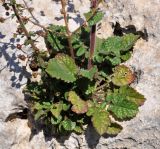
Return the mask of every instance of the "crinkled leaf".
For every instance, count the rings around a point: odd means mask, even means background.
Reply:
[[[106,100],[108,102],[116,103],[118,101],[126,100],[126,98],[120,94],[118,89],[114,89],[114,92],[109,91],[108,93],[107,91],[107,95]]]
[[[96,66],[92,67],[90,70],[86,70],[82,69],[80,71],[80,75],[82,75],[82,76],[87,78],[91,80],[92,80],[95,74],[98,70]]]
[[[76,81],[76,76],[78,69],[73,59],[67,55],[63,54],[58,54],[57,56],[49,61],[46,71],[50,76],[55,78],[60,79],[66,82],[72,82]]]
[[[76,122],[74,122],[69,119],[62,121],[61,124],[63,126],[64,130],[69,131],[74,130],[76,126]]]
[[[113,37],[110,37],[103,42],[101,46],[101,48],[99,52],[99,53],[103,54],[108,55],[112,53],[112,54],[120,56],[118,55],[120,55],[121,43],[121,37],[117,36]]]
[[[127,34],[121,37],[119,36],[117,36],[110,37],[104,41],[101,47],[100,53],[107,55],[112,54],[117,55],[115,56],[120,56],[120,51],[128,51],[135,43],[139,37],[138,35],[131,34]]]
[[[145,100],[144,95],[141,94],[131,87],[129,86],[123,86],[118,89],[114,89],[114,91],[112,92],[108,92],[107,95],[106,101],[110,102],[115,103],[118,101],[126,100],[130,101],[134,103],[138,106],[142,105],[143,104]]]
[[[107,132],[109,125],[110,127],[111,122],[109,117],[109,113],[106,111],[101,111],[94,113],[94,114],[92,118],[92,122],[94,127],[99,134],[102,135]]]
[[[117,66],[114,70],[114,71],[112,79],[113,84],[117,85],[118,86],[122,86],[127,85],[133,82],[135,78],[135,76],[132,72],[128,67],[124,65],[119,65],[121,66]]]
[[[102,45],[105,40],[106,39],[102,39],[96,36],[96,41],[95,48],[95,52],[98,52],[101,48]]]
[[[99,62],[100,63],[104,60],[103,56],[99,55],[99,51],[101,50],[101,47],[103,43],[105,40],[106,39],[102,39],[96,36],[96,40],[95,49],[94,53],[93,60]]]
[[[107,130],[107,134],[112,135],[116,135],[121,132],[122,128],[122,126],[120,126],[120,125],[116,123],[112,123],[111,126],[109,126]]]
[[[78,114],[82,114],[87,112],[88,108],[87,102],[81,99],[74,91],[70,91],[68,95],[68,102],[69,100],[72,104],[73,105],[71,109],[72,111]]]
[[[97,107],[93,106],[94,107],[90,107],[87,112],[86,114],[87,116],[91,116],[98,112],[99,110]]]
[[[124,95],[124,99],[125,98],[128,100],[133,102],[139,106],[143,104],[145,100],[145,99],[144,95],[141,94],[131,87],[127,86],[124,86],[120,88],[119,91],[119,95],[120,93],[123,97]]]
[[[124,61],[128,60],[130,58],[131,54],[129,51],[133,46],[139,37],[138,35],[131,34],[127,34],[121,37],[119,36],[108,37],[110,38],[104,39],[99,39],[97,36],[96,41],[96,46],[94,54],[94,61],[100,63],[104,61],[108,61],[114,66],[119,64]]]
[[[133,118],[135,115],[136,117],[136,115],[138,111],[138,106],[134,103],[127,100],[117,100],[116,103],[115,101],[113,105],[112,103],[109,107],[109,110],[115,115],[113,116],[117,116],[115,117],[121,119],[124,120],[122,119]]]
[[[113,58],[114,57],[110,57],[108,56],[104,58],[109,61],[113,66],[117,65],[121,63],[121,58],[119,57],[118,56]]]
[[[121,42],[122,46],[122,50],[121,48],[122,51],[126,51],[133,47],[133,46],[140,36],[139,35],[135,35],[131,33],[129,34],[125,34],[127,35],[122,36],[122,44]]]

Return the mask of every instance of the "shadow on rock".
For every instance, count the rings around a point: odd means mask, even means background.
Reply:
[[[11,75],[12,74],[10,79],[12,83],[11,86],[13,87],[20,88],[23,84],[21,82],[23,78],[27,78],[31,77],[31,74],[27,71],[25,66],[22,66],[20,62],[19,61],[17,53],[19,52],[16,48],[16,44],[20,42],[20,39],[18,38],[10,38],[8,42],[0,42],[0,58],[2,58],[3,57],[7,63],[4,67],[3,65],[1,69],[0,67],[0,73],[6,68],[8,68],[11,73],[12,71]],[[0,31],[0,39],[6,38],[4,37],[7,35],[3,35]]]
[[[138,35],[140,35],[140,37],[143,37],[141,38],[147,41],[148,41],[148,36],[147,29],[145,29],[142,31],[137,31],[135,26],[133,25],[129,25],[123,28],[122,26],[121,28],[121,26],[117,21],[114,27],[113,25],[114,31],[114,35],[121,36],[123,36],[123,33],[127,33],[125,34],[132,33]]]

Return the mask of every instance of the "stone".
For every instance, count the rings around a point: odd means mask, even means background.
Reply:
[[[7,18],[6,22],[0,25],[0,148],[3,149],[70,149],[87,149],[91,148],[102,149],[160,149],[160,99],[159,101],[160,94],[160,63],[159,59],[160,55],[160,9],[159,0],[134,0],[130,1],[126,0],[105,0],[106,2],[101,5],[101,9],[105,12],[105,17],[101,24],[101,30],[98,31],[100,37],[105,38],[114,34],[112,33],[121,34],[131,32],[138,32],[143,35],[143,39],[140,39],[136,44],[134,48],[132,58],[125,63],[137,72],[137,82],[131,85],[140,92],[145,95],[146,101],[143,106],[140,107],[138,115],[133,120],[121,122],[123,127],[123,131],[115,137],[106,136],[104,137],[99,137],[93,129],[92,127],[88,127],[84,135],[77,135],[73,133],[68,137],[62,137],[59,139],[54,137],[48,138],[45,137],[43,131],[39,131],[34,136],[31,130],[26,119],[17,118],[6,122],[6,119],[10,114],[24,111],[20,108],[25,108],[26,105],[22,91],[28,78],[31,74],[24,68],[25,64],[21,64],[17,58],[18,54],[23,54],[15,48],[17,43],[21,43],[24,39],[20,39],[16,41],[12,38],[17,26],[15,19],[11,20],[5,15],[4,7],[0,6],[0,11],[1,17]],[[47,0],[43,1],[35,0],[28,2],[27,0],[28,6],[34,7],[33,14],[40,23],[45,26],[51,23],[62,25],[64,22],[60,17],[60,8],[61,10],[60,2],[56,0]],[[74,0],[69,2],[68,12],[72,18],[69,24],[71,31],[75,30],[83,21],[83,13],[88,12],[90,4],[89,0],[83,1]],[[30,24],[26,26],[32,30],[39,30],[40,28]],[[38,46],[45,50],[44,43],[40,37]],[[23,47],[28,53],[31,49]],[[78,15],[73,14],[75,11]],[[22,4],[23,0],[19,0]],[[29,15],[26,11],[26,15]]]

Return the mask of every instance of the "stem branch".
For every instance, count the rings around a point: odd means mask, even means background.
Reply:
[[[34,43],[30,35],[29,34],[29,33],[26,28],[23,22],[21,17],[20,16],[18,12],[18,9],[16,8],[16,4],[11,4],[12,7],[15,15],[20,25],[23,29],[25,35],[30,42],[30,44],[34,51],[37,53],[39,52],[39,50]]]
[[[68,43],[70,51],[71,56],[75,61],[74,51],[72,45],[72,35],[69,29],[68,22],[67,13],[65,9],[66,5],[66,0],[61,0],[62,9],[61,12],[63,15],[66,29]]]

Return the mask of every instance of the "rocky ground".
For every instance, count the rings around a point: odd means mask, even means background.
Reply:
[[[105,17],[102,23],[101,33],[101,37],[106,37],[112,35],[113,33],[120,34],[124,32],[136,32],[138,31],[142,34],[143,38],[138,41],[134,48],[133,56],[126,64],[135,69],[138,79],[133,85],[138,91],[145,95],[146,99],[147,99],[144,105],[140,108],[140,112],[135,118],[130,121],[122,122],[124,130],[117,136],[112,138],[110,137],[103,137],[99,138],[91,128],[88,128],[85,135],[80,135],[72,134],[68,138],[62,137],[57,139],[53,138],[45,138],[43,131],[34,134],[29,127],[27,119],[24,117],[17,118],[7,122],[6,119],[11,113],[22,111],[20,107],[24,107],[26,106],[22,92],[22,89],[25,85],[28,76],[30,75],[16,57],[20,53],[15,46],[16,44],[23,41],[23,39],[13,39],[13,34],[16,30],[17,23],[8,16],[5,15],[4,7],[0,6],[0,16],[8,19],[4,23],[0,23],[0,148],[3,149],[87,149],[91,148],[102,149],[160,149],[160,0],[134,0],[130,1],[126,0],[106,0],[106,4],[103,4],[102,9],[106,12]],[[43,1],[37,0],[33,0],[32,2],[28,2],[28,5],[34,7],[34,15],[44,26],[51,23],[58,24],[63,24],[63,20],[59,19],[59,14],[60,6],[58,0],[47,0]],[[89,10],[89,0],[70,0],[68,10],[72,18],[70,25],[71,30],[73,30],[82,22],[83,16],[81,18],[80,15]],[[39,29],[31,24],[27,27],[32,30]],[[43,41],[39,39],[40,41],[38,45],[39,47],[44,48]],[[74,16],[73,11],[78,14]],[[22,2],[24,1],[20,0],[18,1]]]

